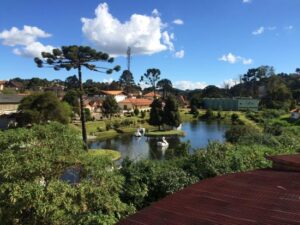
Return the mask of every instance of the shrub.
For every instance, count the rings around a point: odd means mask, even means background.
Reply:
[[[254,128],[250,126],[242,125],[232,125],[230,129],[226,131],[225,136],[226,140],[233,143],[237,143],[241,137],[245,136],[250,135],[256,134],[258,132],[257,129]]]
[[[114,129],[116,129],[120,128],[121,124],[119,120],[115,120],[117,121],[114,121],[113,126]]]
[[[101,132],[105,131],[105,129],[101,127],[97,127],[96,131],[97,129],[97,132]]]
[[[105,121],[105,125],[106,131],[111,130],[109,129],[113,129],[112,123],[109,121]]]
[[[122,162],[122,168],[120,172],[125,178],[125,183],[123,187],[122,200],[126,203],[135,205],[139,209],[148,205],[152,202],[157,200],[167,195],[175,192],[197,181],[195,177],[190,175],[182,169],[170,163],[159,161],[144,160],[134,163],[127,159]]]
[[[191,147],[189,140],[188,142],[182,142],[177,146],[173,149],[167,149],[165,154],[165,158],[169,160],[172,159],[176,158],[185,157],[189,155],[189,151]]]
[[[92,119],[91,113],[89,109],[88,108],[84,108],[84,113],[86,121],[91,121]]]
[[[146,112],[145,111],[141,111],[141,118],[145,118],[146,114]]]
[[[236,124],[237,123],[239,119],[239,115],[235,113],[234,112],[231,116],[231,120],[232,124]]]
[[[281,135],[283,131],[282,127],[283,126],[278,123],[275,123],[271,125],[266,124],[268,125],[265,125],[264,130],[264,132],[277,136]]]
[[[135,108],[134,111],[135,116],[138,116],[140,112],[138,108]]]
[[[206,113],[204,114],[204,118],[207,119],[213,119],[214,118],[214,114],[212,110],[210,109],[206,110]]]

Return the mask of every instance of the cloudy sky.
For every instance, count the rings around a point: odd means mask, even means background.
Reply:
[[[130,45],[133,55],[131,68],[137,82],[147,68],[159,68],[162,73],[162,78],[168,78],[172,80],[176,87],[184,89],[201,88],[208,84],[221,85],[225,82],[234,83],[238,76],[246,72],[250,68],[262,65],[273,65],[277,72],[293,72],[296,67],[300,67],[300,15],[300,0],[191,0],[187,1],[177,0],[154,0],[150,1],[132,0],[121,1],[113,0],[102,1],[92,0],[28,0],[24,1],[8,0],[1,0],[0,17],[0,56],[1,60],[0,79],[7,79],[18,76],[23,78],[38,77],[52,79],[58,78],[63,80],[68,76],[73,75],[74,71],[61,71],[57,72],[50,69],[38,69],[33,62],[33,58],[40,55],[40,51],[50,51],[54,48],[72,44],[92,46],[97,49],[111,54],[116,57],[115,63],[126,69],[125,51]],[[111,76],[84,71],[84,79],[93,79],[99,81],[108,81],[119,78],[120,72]]]

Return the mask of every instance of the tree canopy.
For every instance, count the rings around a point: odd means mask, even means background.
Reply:
[[[71,225],[114,224],[121,218],[133,211],[133,207],[126,204],[121,201],[119,195],[124,180],[117,172],[108,170],[113,164],[109,159],[96,157],[89,157],[87,152],[84,151],[83,142],[78,137],[78,133],[65,126],[55,123],[44,126],[34,126],[31,130],[21,128],[4,132],[0,132],[0,162],[1,166],[0,171],[0,220],[2,224],[30,225],[34,224],[49,225],[53,224],[60,225]],[[79,183],[73,183],[66,174],[71,170],[69,177],[71,172],[77,174],[77,179]]]
[[[162,100],[160,99],[154,99],[151,105],[150,116],[149,120],[149,124],[155,126],[161,126],[163,122],[163,109]]]
[[[167,97],[167,93],[169,93],[172,89],[173,87],[172,82],[168,79],[162,79],[157,82],[157,87],[162,89],[163,91],[163,98],[165,99]]]
[[[73,45],[69,46],[62,46],[62,49],[57,48],[52,50],[52,53],[48,52],[42,52],[43,59],[37,58],[39,57],[34,58],[36,65],[40,68],[47,65],[55,70],[65,69],[67,70],[76,69],[78,73],[79,89],[80,108],[80,112],[82,128],[82,134],[83,140],[87,145],[87,136],[85,120],[85,116],[83,104],[83,94],[84,90],[82,82],[82,68],[85,68],[89,70],[108,74],[112,74],[115,70],[116,72],[121,69],[119,65],[109,68],[97,65],[96,62],[103,62],[112,63],[114,62],[114,58],[105,53],[95,50],[88,46],[80,46]],[[71,76],[72,80],[72,85],[75,80]]]
[[[120,110],[118,105],[114,97],[109,95],[108,95],[103,102],[102,105],[101,109],[103,114],[106,116],[110,117],[115,114],[119,112],[119,110]]]
[[[146,84],[151,86],[153,91],[154,91],[154,95],[156,93],[157,83],[158,82],[160,78],[161,72],[160,70],[155,68],[150,68],[152,69],[147,69],[146,73],[143,73],[145,74],[141,76],[140,82],[144,82]]]
[[[57,121],[65,124],[69,122],[71,114],[71,109],[70,105],[65,102],[61,102],[54,93],[50,92],[46,92],[39,94],[35,94],[25,97],[21,102],[18,108],[20,111],[18,118],[18,122],[20,125],[24,125],[36,123],[38,124],[43,123],[50,121]]]
[[[133,90],[132,89],[135,85],[134,79],[132,73],[128,70],[124,70],[122,74],[119,79],[119,82],[121,86],[125,92],[129,93]]]
[[[172,127],[177,127],[182,123],[179,111],[178,104],[176,100],[173,96],[169,95],[166,99],[165,102],[164,111],[163,116],[164,114],[163,120],[164,124],[168,125]]]

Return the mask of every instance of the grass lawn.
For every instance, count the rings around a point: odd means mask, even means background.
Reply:
[[[257,129],[262,132],[263,130],[263,128],[253,121],[247,118],[244,112],[234,112],[239,115],[239,119],[246,125],[251,126]]]
[[[190,109],[185,108],[181,108],[180,111],[180,115],[183,122],[185,121],[189,121],[196,120],[198,119],[194,117],[194,115],[189,113]]]
[[[155,130],[157,131],[152,131],[145,134],[145,136],[153,137],[160,136],[183,136],[185,135],[184,131],[180,130],[171,130],[163,131]]]
[[[88,154],[88,157],[108,157],[112,159],[112,160],[116,160],[120,159],[121,155],[121,153],[115,150],[105,149],[91,149],[85,154]]]
[[[96,139],[101,141],[102,140],[110,139],[115,137],[118,136],[118,132],[112,129],[111,130],[100,132],[96,132],[93,134],[97,137]]]

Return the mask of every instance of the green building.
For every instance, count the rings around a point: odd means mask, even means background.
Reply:
[[[249,110],[254,111],[258,111],[259,101],[258,99],[246,98],[204,98],[203,101],[203,105],[205,109],[219,110],[232,111],[244,111]]]

